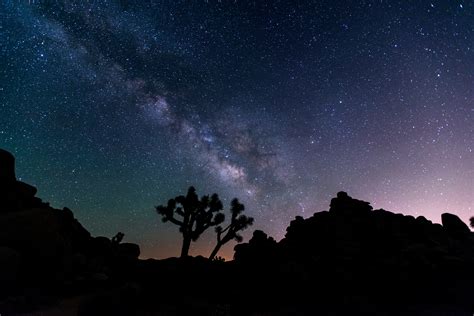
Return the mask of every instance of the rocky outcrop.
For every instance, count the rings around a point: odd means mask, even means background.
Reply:
[[[75,315],[136,314],[137,309],[145,309],[149,315],[159,313],[177,315],[251,315],[255,314],[288,315],[402,315],[409,311],[411,315],[473,315],[472,293],[474,256],[474,235],[456,215],[442,214],[442,225],[434,223],[421,216],[417,217],[395,214],[382,209],[374,210],[370,203],[352,198],[346,192],[340,192],[332,200],[328,211],[319,212],[308,218],[296,217],[290,224],[283,239],[277,242],[262,231],[255,231],[249,242],[236,245],[234,262],[212,261],[202,257],[171,258],[163,260],[138,260],[140,249],[136,244],[122,243],[124,233],[118,233],[113,239],[101,236],[94,237],[80,224],[70,209],[54,209],[36,197],[36,188],[16,180],[13,155],[0,149],[0,312],[8,314],[18,314],[19,309],[29,306],[28,311],[34,310],[47,294],[63,297],[69,292],[82,297]],[[224,306],[226,311],[220,314],[219,306]]]
[[[0,293],[6,294],[15,287],[20,291],[22,287],[37,285],[48,286],[60,286],[74,282],[92,280],[103,280],[116,279],[129,274],[140,253],[140,249],[138,245],[127,243],[120,243],[122,237],[113,241],[106,237],[93,237],[80,223],[74,216],[73,212],[68,208],[56,209],[43,202],[35,196],[37,191],[35,187],[17,180],[15,176],[15,160],[12,154],[0,148]],[[101,278],[96,277],[101,274]]]
[[[370,264],[378,261],[385,262],[397,259],[415,248],[421,248],[438,255],[429,258],[430,264],[434,264],[449,256],[455,256],[467,262],[474,261],[474,246],[473,235],[466,224],[461,221],[457,216],[449,213],[442,214],[442,225],[433,223],[422,216],[415,218],[409,215],[395,214],[382,209],[372,210],[370,203],[352,198],[344,192],[339,192],[336,198],[332,199],[329,211],[315,213],[312,217],[305,219],[298,216],[291,222],[284,239],[279,242],[275,250],[283,260],[287,257],[305,258],[309,256],[317,255],[337,260],[341,257],[345,260],[373,258]],[[267,252],[268,246],[261,242],[255,242],[255,236],[246,244],[240,244],[235,247],[235,257],[236,261],[254,260],[255,254]],[[464,242],[460,247],[460,237]],[[417,259],[407,257],[403,260]],[[416,262],[404,262],[409,265]],[[246,249],[255,248],[251,252]],[[401,263],[393,261],[393,265]]]
[[[442,225],[435,224],[421,216],[416,218],[412,216],[392,213],[382,209],[372,210],[370,203],[351,198],[346,192],[339,192],[336,198],[332,199],[329,211],[319,212],[308,218],[297,217],[290,223],[285,236],[280,242],[273,244],[266,235],[256,234],[248,243],[240,244],[235,247],[235,262],[250,270],[245,272],[263,283],[270,282],[278,275],[277,281],[266,289],[272,291],[272,287],[283,287],[293,289],[279,299],[311,300],[315,297],[325,297],[329,301],[337,297],[358,301],[357,295],[371,298],[371,302],[385,302],[391,300],[392,304],[409,304],[420,301],[424,302],[449,304],[454,300],[466,307],[470,304],[469,294],[471,290],[469,283],[474,281],[472,270],[474,263],[474,237],[466,225],[454,214],[442,214]],[[270,296],[278,297],[279,292],[272,292]],[[312,289],[309,293],[301,289]]]
[[[347,215],[360,215],[372,211],[372,207],[369,202],[364,201],[351,198],[346,192],[342,192],[337,193],[337,197],[332,199],[330,205],[330,212],[341,213]]]

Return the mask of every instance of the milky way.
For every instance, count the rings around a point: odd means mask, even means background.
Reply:
[[[200,194],[219,193],[226,205],[236,196],[246,205],[247,213],[255,218],[255,225],[243,235],[248,238],[253,229],[262,229],[277,239],[283,238],[287,224],[297,215],[308,216],[328,208],[329,201],[340,189],[357,198],[371,201],[374,207],[428,218],[439,223],[441,213],[447,211],[460,215],[466,221],[473,214],[474,196],[474,5],[460,1],[421,1],[413,4],[384,1],[305,1],[299,4],[280,1],[140,1],[140,5],[131,2],[3,1],[0,7],[0,146],[16,154],[19,178],[38,187],[40,197],[57,207],[69,206],[81,222],[96,235],[112,236],[122,230],[128,241],[140,243],[144,257],[164,257],[179,254],[179,234],[176,228],[161,223],[153,208],[194,185]],[[207,254],[215,238],[210,233],[193,246],[192,254]],[[232,244],[223,250],[226,257],[232,257]]]

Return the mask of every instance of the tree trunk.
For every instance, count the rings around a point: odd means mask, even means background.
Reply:
[[[217,243],[210,256],[209,257],[210,260],[213,260],[215,256],[216,256],[220,249],[222,245],[221,243]]]
[[[181,258],[187,257],[188,255],[189,250],[191,242],[191,238],[189,237],[184,237],[183,240],[182,248],[181,253]]]

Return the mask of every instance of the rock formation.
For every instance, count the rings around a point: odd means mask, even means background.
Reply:
[[[442,225],[433,223],[422,216],[416,218],[412,216],[392,213],[381,209],[373,210],[369,203],[351,198],[346,192],[339,192],[336,198],[332,199],[329,211],[319,212],[308,218],[297,217],[289,225],[285,237],[278,243],[270,242],[267,236],[257,232],[250,241],[235,247],[235,262],[244,267],[251,267],[248,273],[263,283],[270,283],[267,290],[280,287],[291,288],[283,297],[275,298],[282,294],[277,291],[269,295],[274,300],[312,300],[317,296],[324,302],[332,302],[337,305],[337,299],[357,300],[361,297],[370,298],[372,304],[401,304],[400,306],[422,302],[429,302],[430,306],[438,304],[457,304],[468,308],[472,291],[474,256],[474,234],[455,214],[442,214]],[[270,282],[278,275],[274,285]],[[308,291],[302,289],[313,289]]]
[[[140,253],[138,245],[127,243],[120,243],[121,238],[112,240],[106,237],[93,237],[77,220],[70,209],[54,209],[36,197],[36,188],[30,185],[17,180],[15,174],[15,160],[12,154],[0,148],[0,300],[2,295],[10,294],[15,291],[21,294],[21,290],[29,286],[52,287],[57,286],[61,287],[71,283],[99,279],[120,278],[131,273]]]
[[[7,151],[0,149],[0,213],[11,212],[29,208],[48,206],[42,203],[41,199],[35,197],[37,190],[35,187],[17,180],[15,174],[15,159],[13,155]]]
[[[122,243],[124,234],[119,232],[115,237],[93,237],[77,220],[70,209],[54,209],[35,196],[36,188],[16,180],[14,156],[0,149],[0,313],[17,314],[20,307],[29,306],[28,311],[38,309],[34,302],[49,293],[63,299],[66,292],[84,297],[76,311],[78,315],[101,315],[109,313],[128,315],[153,315],[157,312],[172,315],[217,315],[218,306],[225,307],[226,312],[219,315],[391,315],[402,315],[409,311],[411,315],[472,315],[474,308],[472,297],[474,280],[474,235],[456,215],[442,214],[442,225],[433,223],[422,216],[417,217],[395,214],[382,209],[374,210],[370,203],[352,198],[346,192],[340,192],[331,201],[329,210],[316,213],[308,218],[296,217],[290,224],[283,239],[277,242],[262,231],[255,231],[249,242],[237,245],[233,262],[212,261],[202,257],[171,258],[163,260],[138,260],[140,249],[136,244]],[[141,314],[135,312],[143,307],[147,310]],[[7,304],[13,296],[17,303]]]

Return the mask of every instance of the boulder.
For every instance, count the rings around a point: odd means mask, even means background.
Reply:
[[[445,230],[449,233],[453,235],[463,235],[469,233],[470,231],[469,227],[457,216],[453,214],[448,213],[444,213],[442,215],[441,214],[442,224]]]
[[[140,253],[140,248],[137,244],[129,243],[122,243],[118,244],[118,255],[121,256],[135,259],[139,257]]]
[[[416,222],[418,225],[427,226],[432,224],[432,222],[424,217],[425,216],[419,216],[416,218]]]
[[[267,236],[267,234],[260,230],[255,230],[252,237],[248,243],[242,244],[237,244],[234,248],[235,251],[234,258],[237,262],[254,262],[265,262],[273,260],[275,258],[277,245],[276,241],[271,237]]]
[[[369,202],[358,200],[351,197],[345,192],[342,191],[337,193],[337,197],[332,199],[330,205],[330,212],[335,212],[347,215],[349,214],[353,215],[357,215],[371,211],[372,207]]]
[[[13,155],[9,152],[5,150],[1,149],[0,150],[0,186],[1,188],[2,184],[7,185],[16,181],[15,170],[15,159]]]

